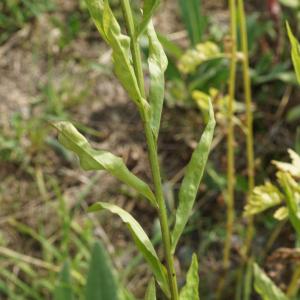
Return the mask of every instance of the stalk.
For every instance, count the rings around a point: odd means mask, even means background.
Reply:
[[[171,296],[171,300],[179,300],[176,274],[174,264],[174,259],[171,253],[171,237],[168,222],[168,216],[163,194],[157,149],[156,143],[148,120],[147,114],[140,108],[140,113],[142,117],[146,138],[148,149],[148,153],[152,175],[155,190],[155,194],[158,205],[158,212],[160,223],[165,257]],[[128,33],[131,39],[131,50],[134,69],[142,96],[145,98],[144,78],[143,76],[142,63],[139,45],[136,36],[134,22],[129,0],[121,0],[122,9],[125,20]]]
[[[223,266],[225,270],[228,269],[230,261],[230,253],[232,237],[233,233],[234,213],[234,196],[235,174],[234,151],[234,124],[233,120],[234,114],[234,100],[235,92],[236,70],[236,56],[237,52],[236,41],[236,4],[235,0],[229,0],[230,14],[230,30],[231,52],[230,72],[229,83],[229,91],[228,108],[227,123],[228,127],[227,138],[227,178],[228,182],[227,189],[227,233],[224,250],[223,257]]]
[[[239,24],[241,36],[241,46],[243,54],[242,66],[243,68],[243,79],[244,89],[246,108],[246,123],[247,133],[246,137],[247,151],[247,161],[248,183],[248,191],[247,202],[250,198],[255,185],[255,177],[254,152],[253,129],[252,99],[251,86],[251,81],[249,71],[249,64],[248,41],[246,23],[245,9],[243,0],[238,0],[238,4]],[[245,257],[247,258],[249,252],[254,233],[253,218],[252,216],[248,216],[248,224],[244,252]]]
[[[236,13],[236,0],[229,0],[230,18],[230,41],[231,45],[230,54],[230,72],[228,85],[229,87],[228,107],[227,118],[227,192],[226,196],[227,214],[226,233],[226,237],[223,254],[223,267],[224,271],[218,285],[216,296],[216,299],[221,299],[226,279],[227,271],[230,264],[230,253],[232,241],[234,221],[234,200],[235,172],[234,149],[234,124],[233,120],[234,114],[234,100],[235,92],[236,70],[237,47],[236,44],[237,36]]]
[[[255,175],[254,152],[253,129],[252,99],[251,86],[251,82],[249,68],[248,35],[247,37],[246,19],[244,3],[244,0],[237,0],[238,4],[239,26],[241,38],[241,48],[243,55],[242,65],[243,77],[243,82],[245,99],[246,109],[246,137],[247,159],[248,187],[247,201],[250,201],[250,198],[255,185]],[[246,268],[245,264],[246,264],[251,256],[251,245],[254,235],[254,231],[253,216],[249,216],[247,219],[247,226],[246,237],[242,252],[245,262],[243,263],[239,272],[240,273],[239,280],[241,286],[242,276]],[[249,276],[246,276],[244,283],[244,299],[247,300],[250,298],[251,291],[250,287],[252,278],[250,270]],[[251,268],[248,264],[247,269]]]

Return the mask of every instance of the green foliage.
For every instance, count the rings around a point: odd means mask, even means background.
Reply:
[[[182,289],[180,293],[180,300],[200,300],[199,293],[199,285],[198,264],[198,260],[196,254],[193,254],[192,259],[191,265],[187,274],[186,284],[185,285]]]
[[[300,157],[297,153],[290,149],[288,151],[291,158],[291,163],[273,161],[273,163],[278,169],[276,175],[279,187],[279,188],[268,181],[262,186],[255,187],[248,203],[245,207],[244,213],[246,216],[258,214],[272,207],[278,206],[280,204],[286,204],[275,211],[274,216],[276,219],[281,220],[288,217],[291,223],[298,234],[300,234],[300,185],[299,181],[300,175]]]
[[[190,41],[192,45],[195,45],[201,41],[202,39],[206,23],[206,21],[202,15],[201,16],[202,1],[200,0],[178,0],[181,11],[182,18],[185,24],[189,37]]]
[[[127,212],[121,208],[113,204],[101,202],[97,202],[89,208],[89,212],[96,212],[104,209],[114,214],[118,215],[127,226],[138,249],[143,255],[145,259],[148,263],[159,284],[167,296],[170,294],[169,289],[167,281],[166,272],[164,266],[161,264],[153,246],[150,240],[139,223]]]
[[[247,216],[254,215],[262,212],[272,207],[279,205],[282,201],[284,197],[282,193],[280,191],[276,186],[269,182],[266,182],[265,184],[254,188],[252,195],[250,199],[245,208],[245,210],[244,215]]]
[[[224,55],[216,44],[210,41],[208,41],[201,43],[197,44],[194,48],[190,49],[187,50],[181,57],[178,63],[178,67],[180,71],[184,74],[189,74],[195,72],[198,67],[204,62],[218,58],[224,57]]]
[[[154,28],[152,22],[149,22],[147,33],[149,42],[149,54],[148,61],[150,77],[149,101],[151,108],[151,120],[150,120],[153,133],[156,139],[157,139],[159,131],[161,115],[163,106],[164,96],[164,73],[167,67],[167,58],[161,45],[158,39]]]
[[[62,268],[62,269],[59,275],[57,284],[54,293],[54,300],[70,300],[74,299],[73,296],[71,279],[70,268],[70,262],[66,261]]]
[[[146,292],[145,299],[146,300],[156,300],[156,294],[155,281],[152,279],[149,284]]]
[[[101,0],[86,0],[86,2],[95,24],[103,39],[109,44],[113,51],[113,59],[115,72],[120,81],[132,100],[135,102],[138,107],[145,105],[145,101],[142,97],[134,71],[134,69],[130,61],[130,38],[122,34],[120,27],[110,8],[108,0],[103,1]]]
[[[110,262],[109,258],[104,249],[102,245],[98,242],[96,242],[93,247],[89,269],[85,291],[85,298],[91,300],[119,300],[118,291],[118,287],[115,278],[113,274],[113,268]]]
[[[137,35],[138,36],[146,29],[148,24],[150,21],[152,16],[159,5],[160,4],[160,0],[146,0],[144,1],[143,12],[143,17],[141,22],[138,26],[138,30]],[[156,35],[155,32],[154,34]]]
[[[50,0],[38,0],[40,1],[33,0],[29,0],[25,1],[21,0],[0,0],[0,44],[4,42],[9,38],[12,33],[21,28],[28,22],[34,18],[47,11],[51,11],[55,8],[54,1]]]
[[[290,40],[291,46],[291,55],[294,67],[297,77],[299,84],[300,82],[300,46],[290,27],[288,23],[286,23],[288,34]]]
[[[76,129],[70,122],[59,122],[54,125],[59,133],[59,141],[63,146],[77,154],[80,160],[80,164],[83,169],[88,171],[91,170],[105,170],[117,178],[135,189],[149,200],[155,207],[156,205],[154,196],[149,186],[129,171],[125,165],[122,159],[106,151],[92,149],[92,148],[86,139]]]
[[[196,197],[199,186],[203,175],[210,150],[211,144],[213,137],[215,125],[215,121],[212,104],[209,99],[209,120],[198,144],[186,168],[185,174],[179,193],[179,205],[176,214],[176,220],[172,235],[172,251],[174,252],[179,239],[186,225],[191,214],[192,210]]]
[[[257,293],[261,296],[263,300],[288,300],[288,298],[271,280],[257,264],[254,264],[254,286]]]

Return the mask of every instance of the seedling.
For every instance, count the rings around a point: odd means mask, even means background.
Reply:
[[[123,32],[111,8],[108,0],[86,0],[89,11],[96,26],[102,38],[111,48],[115,74],[137,108],[143,123],[152,175],[154,190],[146,183],[129,171],[122,159],[106,151],[93,149],[83,135],[69,122],[59,122],[54,125],[59,133],[59,140],[65,147],[78,155],[81,166],[84,170],[105,170],[141,194],[156,210],[160,223],[164,253],[165,266],[160,260],[149,238],[139,223],[127,212],[114,204],[101,202],[95,203],[88,211],[93,212],[106,210],[120,217],[127,226],[136,245],[151,269],[156,283],[160,287],[166,298],[174,300],[182,299],[198,300],[198,265],[196,256],[193,257],[186,284],[179,293],[177,285],[177,278],[174,265],[174,256],[177,245],[191,214],[200,182],[202,178],[209,153],[215,125],[214,114],[210,98],[208,102],[208,121],[201,138],[186,168],[185,175],[179,191],[179,200],[174,225],[170,228],[170,217],[167,211],[163,193],[161,176],[157,150],[157,143],[164,97],[164,75],[167,65],[167,59],[163,49],[157,37],[151,18],[159,4],[159,0],[145,0],[141,16],[134,18],[129,0],[120,0],[127,34]],[[145,90],[144,73],[140,51],[139,39],[143,34],[147,35],[149,46],[148,66],[150,77],[150,85],[149,90]],[[155,299],[155,284],[151,280],[146,295],[146,299]]]

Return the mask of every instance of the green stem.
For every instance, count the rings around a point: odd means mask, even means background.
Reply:
[[[247,158],[248,180],[248,193],[247,202],[250,198],[255,185],[255,173],[254,152],[253,129],[252,99],[251,86],[251,82],[249,68],[248,38],[247,36],[246,19],[244,5],[244,0],[238,0],[238,4],[239,24],[241,36],[241,44],[243,55],[243,59],[242,63],[243,69],[243,80],[245,97],[246,109],[246,121],[247,133],[246,137],[247,147]],[[250,250],[251,244],[253,238],[254,232],[253,218],[251,215],[248,219],[248,223],[246,239],[243,253],[247,259],[247,257]]]
[[[148,153],[151,169],[155,190],[155,194],[158,206],[158,210],[165,256],[169,283],[171,295],[171,300],[177,300],[179,299],[176,275],[174,264],[174,259],[171,253],[171,237],[169,228],[167,211],[163,195],[163,192],[156,144],[146,112],[140,108],[140,113],[143,119],[146,138],[148,149]],[[141,56],[138,41],[135,34],[135,29],[132,12],[130,6],[129,0],[121,0],[122,7],[128,33],[131,39],[131,47],[132,57],[135,74],[137,78],[142,97],[145,97],[144,81]]]
[[[136,76],[141,93],[142,97],[145,98],[144,77],[143,75],[142,64],[140,49],[138,41],[136,36],[135,29],[134,21],[131,9],[129,0],[121,0],[121,4],[125,21],[128,34],[130,36],[131,40],[130,47],[131,45],[131,50],[133,65]]]
[[[234,197],[235,175],[234,150],[234,124],[233,120],[234,114],[235,81],[236,81],[236,57],[237,53],[236,44],[236,4],[235,0],[229,0],[230,14],[230,30],[231,52],[230,72],[229,83],[229,90],[228,109],[227,124],[228,128],[227,139],[227,178],[228,182],[227,189],[227,233],[224,250],[223,263],[224,270],[228,269],[230,262],[230,252],[233,232],[234,214]]]

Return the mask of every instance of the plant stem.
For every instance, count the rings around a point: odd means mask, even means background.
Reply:
[[[246,109],[246,121],[247,133],[246,137],[247,149],[247,158],[248,180],[248,192],[247,201],[249,201],[253,190],[255,185],[255,175],[254,152],[253,129],[252,99],[251,86],[251,82],[249,68],[248,38],[247,35],[246,20],[244,4],[244,0],[238,0],[238,6],[239,24],[241,36],[241,46],[243,54],[243,59],[242,63],[243,69],[243,80],[245,97]],[[248,223],[246,239],[243,253],[247,259],[247,257],[250,250],[252,240],[254,234],[253,217],[249,215],[248,219]]]
[[[131,9],[129,0],[121,0],[121,4],[126,25],[128,35],[130,36],[131,40],[130,47],[131,45],[131,50],[133,65],[136,76],[141,93],[142,97],[145,98],[144,77],[143,75],[142,64],[140,49],[139,44],[136,37],[134,21]]]
[[[170,284],[171,298],[173,300],[179,300],[177,282],[174,264],[174,259],[171,253],[171,241],[169,227],[168,222],[167,211],[163,195],[159,165],[157,154],[156,144],[154,140],[153,134],[148,122],[145,122],[145,130],[148,147],[150,164],[155,188],[155,193],[158,204],[158,210],[161,228],[162,233],[162,237],[164,248],[168,274],[169,284]]]
[[[151,169],[155,190],[155,194],[158,206],[158,210],[165,256],[169,283],[171,295],[171,300],[179,300],[177,282],[174,264],[174,259],[171,253],[171,239],[168,221],[167,211],[164,199],[158,158],[156,142],[155,141],[146,112],[140,109],[140,113],[142,116],[148,148],[148,153]],[[145,97],[144,81],[141,56],[138,41],[136,38],[133,17],[130,6],[129,0],[121,0],[122,7],[128,33],[131,39],[131,47],[132,57],[135,74],[137,78],[142,97]]]
[[[233,232],[234,214],[234,197],[235,175],[234,150],[234,124],[233,120],[234,114],[235,81],[236,81],[236,17],[236,4],[235,0],[229,0],[230,14],[230,31],[231,55],[229,85],[228,111],[227,120],[228,131],[227,134],[227,182],[228,180],[227,189],[227,233],[224,250],[223,263],[224,270],[228,269],[230,262],[230,252]]]

